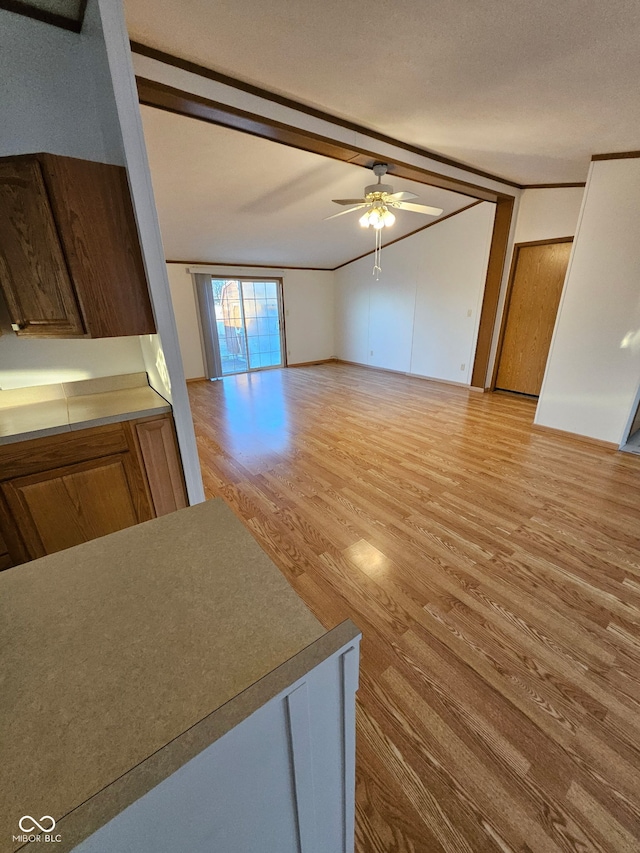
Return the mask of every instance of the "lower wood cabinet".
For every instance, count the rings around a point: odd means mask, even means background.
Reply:
[[[186,506],[186,495],[172,418],[169,414],[75,431],[0,447],[0,568],[16,565],[93,539]]]

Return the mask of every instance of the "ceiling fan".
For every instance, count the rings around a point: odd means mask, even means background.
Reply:
[[[419,197],[413,193],[403,191],[394,193],[392,185],[382,184],[381,180],[388,170],[388,164],[376,163],[373,167],[373,171],[377,178],[377,183],[365,187],[363,198],[351,199],[334,199],[333,202],[342,205],[352,205],[347,210],[341,211],[324,219],[332,219],[365,208],[363,215],[359,218],[359,223],[364,229],[372,226],[375,230],[375,242],[373,274],[378,278],[380,271],[381,235],[383,227],[392,225],[395,221],[394,208],[435,216],[442,214],[443,209],[414,203],[409,200]]]
[[[411,199],[419,198],[412,192],[398,192],[394,193],[391,185],[381,183],[381,179],[388,171],[387,164],[378,163],[373,166],[373,171],[377,178],[377,183],[365,187],[363,198],[353,199],[332,199],[333,202],[342,205],[353,205],[348,209],[324,218],[332,219],[363,208],[367,208],[359,220],[361,226],[367,228],[371,226],[378,230],[391,225],[395,222],[395,217],[390,208],[396,208],[437,217],[442,213],[442,209],[420,204],[411,203]]]

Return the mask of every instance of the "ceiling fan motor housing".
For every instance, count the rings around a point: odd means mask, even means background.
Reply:
[[[389,195],[393,193],[393,187],[389,185],[378,183],[366,186],[364,191],[365,197],[371,193],[385,193]]]

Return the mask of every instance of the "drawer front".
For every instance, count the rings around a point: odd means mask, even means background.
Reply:
[[[54,436],[0,446],[0,481],[36,473],[59,467],[130,450],[124,423],[117,423],[88,429],[62,433]]]

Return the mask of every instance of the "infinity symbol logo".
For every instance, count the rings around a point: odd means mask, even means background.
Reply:
[[[50,816],[42,816],[39,821],[29,815],[24,815],[19,822],[19,826],[22,831],[26,833],[30,833],[37,828],[42,832],[47,833],[52,832],[56,825],[56,821]],[[51,825],[47,827],[43,825],[43,821],[50,821]],[[29,821],[33,824],[31,825],[24,826],[23,821]]]

